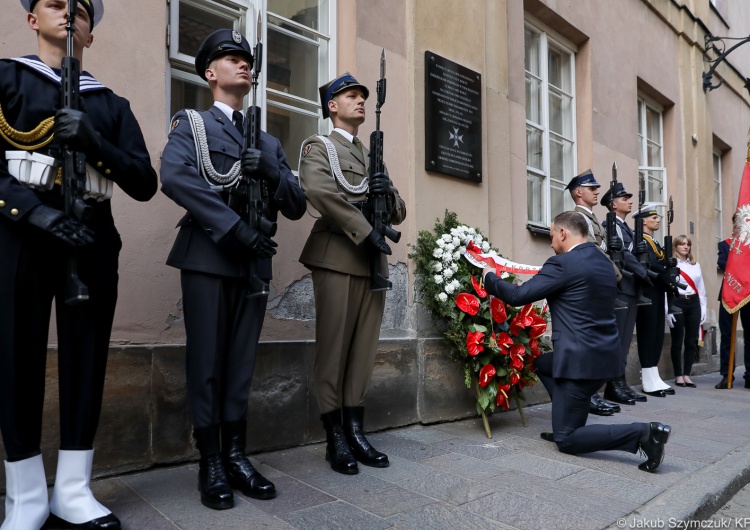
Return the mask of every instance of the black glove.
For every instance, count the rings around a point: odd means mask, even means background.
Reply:
[[[71,109],[61,109],[55,114],[54,134],[57,141],[64,144],[68,144],[71,148],[89,153],[94,153],[98,152],[101,146],[101,135],[94,127],[88,115],[82,111]]]
[[[43,205],[38,205],[31,210],[26,218],[29,223],[51,234],[68,245],[75,247],[79,247],[90,244],[94,242],[94,232],[83,224],[67,215],[62,211]]]
[[[254,254],[261,258],[269,258],[276,254],[277,243],[261,232],[251,227],[245,221],[240,220],[233,228],[231,233],[236,240]]]
[[[648,252],[648,244],[644,241],[640,241],[636,246],[636,254],[644,254]]]
[[[392,193],[389,177],[384,173],[375,173],[369,180],[369,191],[374,194],[378,194],[385,195]]]
[[[677,262],[676,258],[672,257],[666,259],[666,264],[668,268],[673,268],[677,267]]]
[[[392,253],[391,249],[384,239],[383,236],[373,229],[367,237],[367,241],[372,245],[380,252],[387,255],[391,255]]]
[[[609,244],[609,250],[616,251],[621,251],[623,247],[622,240],[616,235],[612,238],[610,246]]]
[[[261,150],[248,148],[242,155],[241,162],[241,168],[244,175],[248,177],[266,181],[271,189],[275,191],[278,187],[280,180],[280,172],[278,167],[271,164],[263,158]]]

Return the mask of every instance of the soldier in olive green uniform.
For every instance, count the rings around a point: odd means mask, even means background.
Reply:
[[[363,404],[372,374],[385,302],[385,291],[371,291],[369,258],[376,254],[381,261],[381,271],[387,271],[386,255],[392,254],[389,246],[362,213],[361,208],[369,193],[384,193],[391,208],[391,222],[398,225],[406,218],[405,204],[387,175],[381,172],[368,179],[368,153],[356,135],[365,118],[364,104],[369,94],[369,90],[347,73],[319,88],[323,115],[331,118],[335,129],[329,136],[312,136],[303,143],[299,168],[300,182],[310,204],[320,215],[312,230],[299,261],[311,269],[316,307],[316,341],[315,392],[327,436],[327,458],[335,471],[346,474],[358,473],[357,460],[366,466],[385,467],[389,464],[387,456],[375,450],[364,436],[362,428],[364,411]]]

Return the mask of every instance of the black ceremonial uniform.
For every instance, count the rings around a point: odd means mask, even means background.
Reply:
[[[88,286],[90,299],[75,306],[65,305],[66,265],[70,248],[27,222],[28,212],[41,203],[62,211],[63,201],[59,185],[48,191],[36,191],[22,185],[10,174],[6,157],[9,151],[24,150],[43,141],[44,136],[33,140],[6,133],[0,136],[0,228],[0,406],[0,425],[9,462],[40,454],[41,427],[48,331],[52,300],[55,300],[59,350],[60,448],[73,450],[90,449],[98,425],[109,341],[117,296],[118,262],[121,240],[114,224],[110,201],[86,200],[92,210],[91,220],[87,224],[94,232],[95,242],[78,250],[79,277]],[[127,100],[118,96],[84,72],[81,76],[81,98],[86,112],[102,139],[100,152],[88,154],[88,162],[135,200],[147,201],[156,193],[157,181],[141,131]],[[46,66],[35,55],[23,58],[0,60],[0,106],[4,122],[18,133],[32,131],[44,120],[54,116],[61,102],[60,71]],[[54,155],[54,143],[35,149],[40,154]]]
[[[666,256],[660,244],[648,234],[644,233],[643,237],[647,244],[648,254],[650,262],[649,269],[657,273],[659,278],[654,279],[652,285],[643,285],[643,295],[652,301],[651,305],[638,306],[636,322],[638,337],[638,353],[642,368],[650,368],[657,367],[660,359],[664,340],[665,309],[664,302],[666,292],[671,288],[667,273]]]
[[[230,232],[240,219],[240,215],[227,205],[228,193],[214,190],[200,174],[192,130],[185,111],[181,111],[173,118],[173,127],[162,157],[161,173],[162,191],[188,212],[178,223],[180,230],[166,263],[181,270],[186,336],[189,411],[194,427],[199,429],[225,422],[246,421],[247,401],[254,368],[256,349],[265,314],[267,297],[246,298],[248,266],[249,257],[233,239]],[[280,177],[278,188],[270,198],[269,220],[275,221],[279,212],[289,219],[297,220],[305,213],[305,196],[291,171],[280,143],[276,138],[262,131],[260,149],[265,160],[279,169]],[[201,113],[205,126],[207,143],[213,165],[217,172],[224,174],[240,159],[243,138],[230,119],[217,106]],[[256,274],[269,281],[272,277],[271,258],[256,259]]]

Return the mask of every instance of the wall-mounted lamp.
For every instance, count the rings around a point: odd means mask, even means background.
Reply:
[[[722,37],[707,35],[704,38],[704,61],[711,64],[709,70],[703,73],[703,88],[704,92],[710,91],[720,87],[723,83],[723,79],[719,80],[718,84],[712,84],[712,77],[719,64],[734,50],[744,44],[750,41],[750,36],[743,38]],[[708,54],[711,49],[720,54],[716,59],[709,59]],[[738,40],[738,42],[728,49],[726,47],[725,40]],[[744,87],[750,92],[750,78],[746,78]]]

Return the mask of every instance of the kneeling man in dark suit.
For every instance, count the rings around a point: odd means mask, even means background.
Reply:
[[[619,450],[636,453],[640,448],[648,459],[638,467],[653,473],[662,462],[671,427],[658,422],[611,425],[586,425],[590,398],[606,381],[616,376],[619,345],[614,308],[617,291],[617,281],[610,261],[594,244],[587,241],[588,228],[585,219],[576,212],[564,212],[555,218],[551,227],[552,247],[556,255],[547,260],[538,274],[519,287],[499,278],[491,267],[486,267],[483,273],[486,291],[514,307],[546,298],[551,311],[553,351],[542,355],[534,361],[537,373],[552,399],[552,419],[553,433],[542,433],[543,438],[555,442],[561,452],[579,454],[603,450]]]

